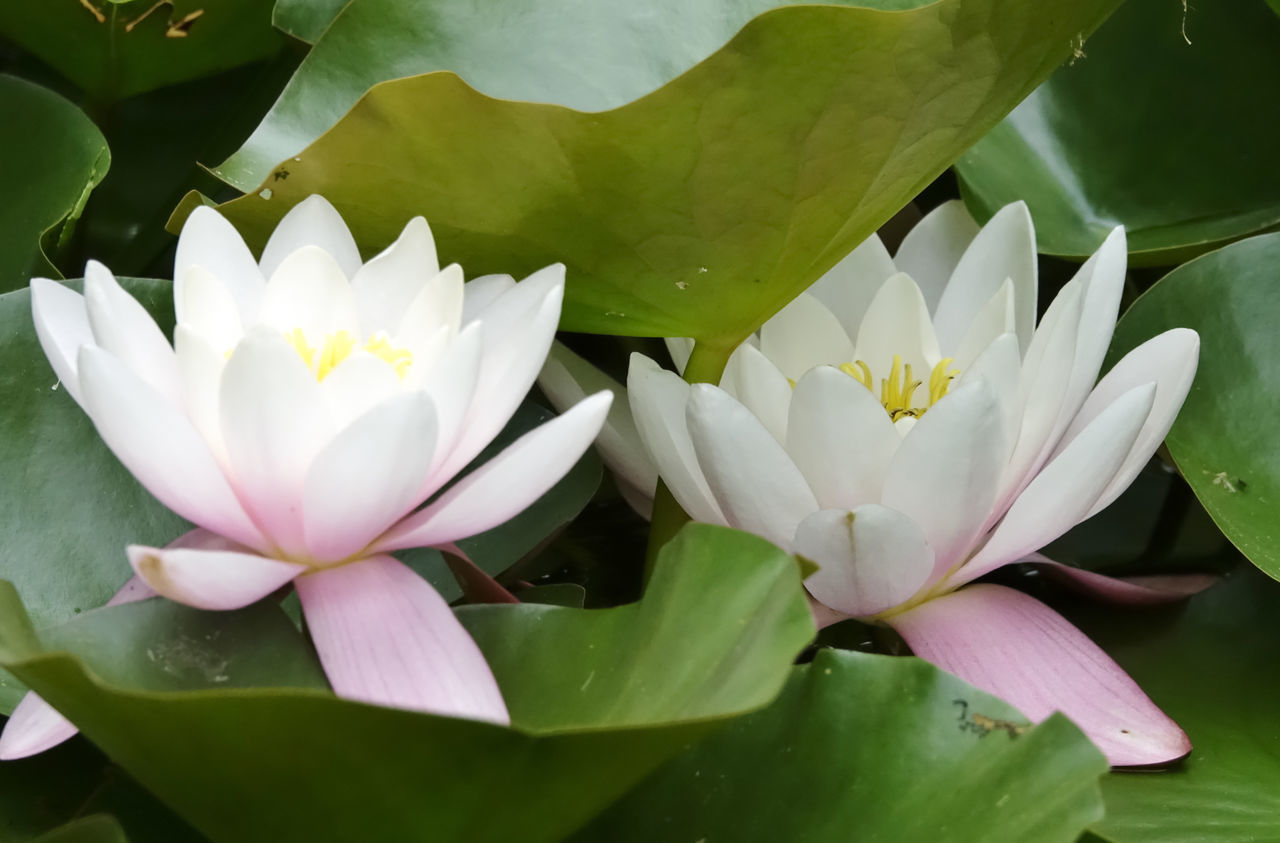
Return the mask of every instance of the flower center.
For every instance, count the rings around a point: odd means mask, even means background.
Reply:
[[[302,329],[297,328],[285,335],[306,365],[315,372],[317,380],[322,381],[341,363],[355,351],[360,350],[370,353],[388,363],[401,379],[406,375],[413,361],[412,353],[406,349],[393,347],[385,332],[378,332],[362,346],[358,345],[358,340],[345,330],[326,335],[319,349],[313,348],[308,342]]]
[[[917,389],[924,385],[922,381],[914,379],[911,364],[903,364],[900,355],[894,355],[889,376],[880,380],[880,400],[894,423],[903,417],[919,418],[940,399],[947,394],[950,382],[960,374],[959,370],[947,368],[954,360],[947,357],[934,366],[929,377],[927,395],[922,395],[920,400],[928,402],[917,406],[914,396]],[[862,359],[851,363],[843,363],[839,368],[869,389],[875,395],[874,379],[869,366]]]

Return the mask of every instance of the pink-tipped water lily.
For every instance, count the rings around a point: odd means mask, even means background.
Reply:
[[[593,395],[520,439],[452,485],[448,485],[503,428],[530,388],[552,341],[560,313],[565,268],[553,264],[518,283],[508,276],[485,276],[466,283],[457,264],[440,268],[427,221],[415,217],[388,249],[364,264],[350,232],[332,205],[313,195],[284,216],[257,262],[237,232],[214,210],[200,207],[190,215],[177,244],[174,291],[177,322],[172,345],[144,309],[96,262],[87,266],[83,296],[52,280],[32,280],[32,302],[37,334],[57,376],[119,459],[157,499],[201,529],[197,536],[167,548],[129,547],[127,556],[142,584],[164,597],[205,610],[236,610],[294,582],[325,673],[339,696],[379,704],[503,723],[509,718],[493,674],[441,595],[389,553],[411,547],[443,547],[501,524],[539,498],[569,470],[597,435],[612,401],[609,392]],[[14,732],[27,718],[14,717],[4,738],[10,747],[29,745]]]
[[[1190,749],[1186,736],[1103,651],[1046,605],[1012,588],[972,582],[1003,565],[1024,560],[1074,525],[1106,507],[1128,486],[1164,438],[1188,391],[1198,359],[1198,337],[1191,330],[1171,330],[1139,346],[1097,380],[1116,320],[1126,263],[1125,232],[1117,228],[1056,297],[1037,327],[1035,243],[1030,217],[1022,204],[1005,207],[981,231],[957,202],[936,209],[909,234],[894,259],[874,237],[763,326],[757,341],[737,348],[719,385],[688,384],[642,355],[633,356],[627,385],[633,421],[661,478],[693,519],[750,530],[820,565],[806,583],[821,620],[856,618],[893,627],[918,655],[1011,702],[1034,720],[1060,709],[1076,721],[1116,765],[1152,764],[1179,758]],[[1114,599],[1154,600],[1185,595],[1184,582],[1165,589],[1064,570],[1059,572]]]

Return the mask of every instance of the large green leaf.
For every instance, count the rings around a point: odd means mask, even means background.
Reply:
[[[273,24],[279,29],[293,37],[311,44],[316,43],[329,25],[350,0],[277,0],[273,9]]]
[[[1110,354],[1112,360],[1149,337],[1175,326],[1197,329],[1202,341],[1199,369],[1193,387],[1167,439],[1168,448],[1197,497],[1220,528],[1243,553],[1270,575],[1280,579],[1280,545],[1274,540],[1280,525],[1280,438],[1277,434],[1276,395],[1280,393],[1280,337],[1277,333],[1275,290],[1280,258],[1280,233],[1250,238],[1193,260],[1168,274],[1133,305],[1120,322]]]
[[[1103,813],[1097,778],[1108,769],[1105,759],[1074,725],[1059,714],[1033,728],[1011,707],[920,660],[823,649],[811,665],[799,667],[784,694],[769,709],[739,720],[668,763],[575,838],[584,841],[724,840],[745,841],[812,840],[920,841],[1072,841]]]
[[[79,109],[50,90],[13,77],[0,75],[0,110],[5,116],[0,132],[0,185],[5,199],[0,205],[0,293],[26,285],[33,274],[60,276],[42,249],[42,240],[57,241],[64,219],[67,226],[74,226],[92,189],[104,178],[112,159],[103,135]]]
[[[11,588],[0,586],[0,662],[59,707],[122,766],[213,839],[242,841],[341,840],[560,840],[662,762],[726,718],[767,704],[783,686],[795,654],[812,638],[814,629],[794,560],[763,540],[718,527],[692,525],[665,549],[650,591],[642,603],[601,611],[530,605],[474,606],[462,615],[484,648],[513,714],[514,729],[356,704],[304,689],[216,690],[164,695],[106,684],[72,656],[42,650]]]
[[[221,171],[242,187],[265,181],[255,193],[223,206],[229,217],[258,245],[288,208],[313,191],[325,194],[346,215],[361,246],[369,251],[389,243],[412,214],[424,213],[433,224],[443,255],[474,272],[526,272],[559,260],[569,265],[563,326],[588,332],[692,336],[729,348],[846,254],[987,130],[1068,54],[1072,37],[1098,25],[1116,1],[943,0],[920,8],[892,11],[836,6],[785,6],[755,17],[725,46],[654,92],[609,111],[589,113],[551,104],[493,99],[443,71],[374,86],[330,131],[302,150],[324,125],[297,127],[292,141],[261,150],[256,140]],[[474,17],[466,30],[440,32],[449,64],[492,94],[558,93],[539,98],[589,107],[615,105],[687,66],[712,45],[705,26],[686,26],[690,20],[711,20],[718,4],[697,4],[666,28],[641,26],[631,42],[619,36],[627,20],[596,35],[600,15],[546,3],[526,15]],[[301,75],[293,85],[309,84],[333,117],[348,106],[348,96],[325,100],[324,80]],[[294,119],[268,117],[258,139],[292,130]],[[378,39],[341,56],[353,66],[384,47]],[[358,0],[336,20],[315,51],[363,6]],[[651,43],[656,38],[684,51],[674,58]],[[614,90],[620,79],[646,79],[643,85]],[[692,49],[681,40],[686,31],[702,34]],[[637,5],[611,4],[611,17]],[[410,25],[397,19],[385,24],[387,31]],[[479,38],[492,46],[470,51]]]
[[[234,67],[268,56],[280,48],[282,40],[270,23],[272,0],[175,0],[159,3],[154,0],[8,0],[0,5],[0,34],[29,50],[87,92],[94,101],[103,103]]]
[[[1280,223],[1280,168],[1275,166],[1274,94],[1280,86],[1280,19],[1260,0],[1224,0],[1189,4],[1168,0],[1131,0],[1081,48],[1080,58],[1056,73],[957,163],[969,208],[983,221],[1008,202],[1025,198],[1034,219],[1041,252],[1079,257],[1094,251],[1114,225],[1125,224],[1133,261],[1173,264],[1218,244]]]
[[[1275,840],[1280,820],[1280,673],[1275,668],[1275,655],[1280,645],[1280,627],[1274,622],[1280,610],[1280,586],[1245,566],[1226,582],[1192,599],[1186,609],[1123,613],[1091,606],[1071,614],[1073,620],[1108,650],[1129,673],[1186,730],[1194,746],[1191,756],[1173,771],[1157,774],[1114,773],[1103,780],[1106,817],[1094,828],[1103,838],[1120,843],[1200,843],[1204,841]]]
[[[33,843],[130,843],[119,823],[111,816],[98,814],[80,819],[40,836]]]

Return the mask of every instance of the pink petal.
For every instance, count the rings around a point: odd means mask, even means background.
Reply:
[[[391,556],[377,556],[298,578],[297,587],[310,633],[333,690],[341,697],[373,704],[486,721],[504,725],[510,722],[499,688],[481,652],[442,597],[427,582]]]
[[[234,610],[250,605],[275,591],[307,570],[306,566],[233,550],[209,550],[186,548],[155,548],[133,545],[125,549],[130,563],[140,578],[160,595],[179,603],[205,610]]]
[[[588,397],[564,414],[526,433],[493,458],[470,473],[428,506],[393,527],[373,545],[376,551],[440,545],[475,535],[505,522],[525,509],[543,495],[568,472],[591,444],[602,426],[612,400],[612,393],[605,391]]]
[[[1102,649],[1050,608],[1019,591],[996,585],[978,584],[932,600],[887,620],[918,656],[1011,703],[1036,723],[1058,710],[1070,717],[1116,766],[1163,764],[1185,756],[1192,750],[1187,736]]]
[[[1113,577],[1056,562],[1036,553],[1023,561],[1033,565],[1048,577],[1090,597],[1110,603],[1129,606],[1157,606],[1182,601],[1214,585],[1221,580],[1219,576],[1201,573]]]

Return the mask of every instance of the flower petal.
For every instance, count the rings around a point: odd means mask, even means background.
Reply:
[[[260,263],[263,276],[270,279],[286,259],[298,250],[308,246],[315,246],[327,252],[342,270],[345,279],[352,279],[361,266],[361,258],[353,237],[337,210],[323,197],[313,194],[296,205],[282,218],[271,235],[263,251]]]
[[[907,233],[893,258],[896,269],[911,276],[919,286],[931,313],[935,311],[942,294],[960,259],[981,229],[968,212],[962,200],[950,200],[936,207]]]
[[[877,614],[907,601],[927,582],[934,568],[934,555],[918,525],[905,515],[877,504],[867,504],[852,511],[824,510],[811,515],[801,522],[795,537],[795,553],[819,564],[819,570],[804,580],[810,594],[823,604],[851,617],[866,617]]]
[[[689,432],[699,463],[718,504],[730,525],[759,535],[786,549],[792,548],[796,529],[803,519],[819,509],[817,501],[799,470],[783,448],[749,410],[722,390],[709,384],[693,384],[686,412]]]
[[[1114,577],[1056,562],[1037,552],[1022,561],[1032,565],[1049,578],[1062,583],[1076,591],[1095,599],[1118,605],[1142,607],[1164,605],[1184,600],[1220,582],[1221,576],[1199,573]]]
[[[1151,409],[1156,390],[1154,384],[1144,384],[1134,388],[1117,399],[1058,456],[1042,470],[1016,499],[986,544],[954,577],[953,584],[965,583],[1040,548],[1083,520],[1129,452]]]
[[[39,342],[58,380],[77,403],[84,407],[78,372],[78,354],[82,346],[95,344],[83,296],[58,282],[43,278],[33,278],[30,285],[33,320]]]
[[[209,271],[200,266],[193,266],[186,271],[185,283],[175,295],[175,303],[179,294],[182,298],[182,304],[177,308],[183,315],[178,322],[223,354],[232,350],[242,337],[244,321],[239,305],[226,285]],[[259,308],[262,292],[260,289],[254,311],[255,316]]]
[[[888,620],[918,656],[1011,703],[1036,723],[1058,710],[1065,714],[1104,752],[1113,766],[1167,763],[1187,755],[1192,748],[1186,734],[1144,694],[1137,684],[1094,643],[1062,617],[1034,598],[1004,586],[980,584],[937,598]]]
[[[117,358],[95,347],[87,346],[80,351],[79,367],[86,408],[104,442],[147,490],[173,511],[190,521],[251,547],[262,548],[267,544],[238,501],[209,448],[184,413],[130,372]]]
[[[176,602],[200,609],[220,611],[243,608],[269,595],[307,570],[306,566],[282,561],[236,550],[180,548],[159,548],[131,545],[126,550],[129,561],[139,577],[158,594]]]
[[[177,320],[181,322],[196,317],[185,288],[191,268],[199,266],[223,283],[237,305],[240,318],[244,321],[252,321],[258,312],[265,283],[264,275],[239,233],[215,208],[200,205],[189,215],[178,237],[174,266],[174,297]]]
[[[377,556],[299,578],[296,585],[313,642],[335,693],[345,699],[506,725],[510,719],[493,675],[481,652],[442,597],[422,578],[391,556]]]
[[[330,416],[334,430],[341,430],[372,409],[402,391],[402,383],[394,368],[383,359],[365,351],[357,351],[338,364],[320,383],[319,388]]]
[[[853,509],[865,503],[878,502],[890,461],[902,441],[885,409],[866,387],[843,372],[828,366],[820,366],[810,370],[797,384],[791,401],[786,446],[789,455],[804,476],[821,507],[832,509]]]
[[[397,326],[395,345],[414,346],[414,337],[429,338],[444,329],[446,337],[450,339],[457,334],[461,326],[464,300],[464,278],[462,268],[456,263],[446,267],[422,285],[413,299],[399,311],[399,319],[390,323]]]
[[[306,543],[312,557],[324,561],[340,561],[358,552],[422,501],[421,490],[431,465],[437,432],[434,406],[426,393],[413,392],[396,395],[357,418],[318,453],[307,474],[303,506]]]
[[[683,510],[695,521],[723,525],[729,524],[713,495],[701,468],[688,431],[686,413],[691,387],[676,374],[663,369],[642,354],[633,353],[630,358],[627,386],[628,398],[639,435],[660,476]]]
[[[955,384],[956,389],[983,378],[996,394],[1004,433],[1006,462],[1011,454],[1021,425],[1021,359],[1016,334],[1009,332],[999,336],[966,368]]]
[[[462,324],[465,325],[482,317],[485,310],[502,295],[514,287],[517,283],[512,276],[504,274],[493,274],[476,277],[464,285],[464,298]]]
[[[327,336],[344,330],[354,337],[360,337],[360,327],[354,295],[341,267],[330,254],[315,246],[303,246],[286,257],[272,274],[266,286],[258,323],[273,327],[282,334],[288,334],[296,329],[303,330],[310,345],[318,349],[323,346]]]
[[[810,286],[806,292],[820,301],[838,320],[848,337],[854,337],[872,300],[885,281],[896,272],[894,263],[879,237],[873,234]],[[826,362],[850,362],[842,360]]]
[[[790,379],[797,380],[809,369],[817,365],[839,365],[853,360],[854,348],[849,336],[833,313],[813,295],[801,294],[765,323],[760,330],[760,350]]]
[[[393,527],[374,544],[377,551],[441,545],[474,535],[502,524],[521,512],[547,492],[569,471],[595,439],[603,423],[613,396],[605,391],[588,397],[564,414],[526,433],[490,460],[474,470],[430,504]]]
[[[973,319],[958,347],[947,350],[946,354],[953,357],[954,367],[965,373],[979,355],[998,337],[1007,333],[1014,333],[1016,341],[1015,304],[1012,280],[1007,280]]]
[[[780,444],[785,443],[788,414],[793,390],[787,379],[770,360],[754,346],[744,343],[737,348],[730,357],[720,384],[722,388],[746,407],[760,420]]]
[[[424,495],[432,493],[450,479],[455,472],[446,473],[440,470],[449,457],[464,432],[464,426],[474,399],[479,380],[482,362],[483,324],[468,322],[448,346],[432,371],[425,373],[418,387],[430,395],[436,408],[438,437],[430,476],[424,490]]]
[[[440,270],[433,236],[426,220],[419,215],[410,220],[394,243],[362,266],[351,277],[351,286],[365,337],[380,330],[391,334],[399,326],[407,309],[426,284],[430,283]],[[458,290],[458,310],[461,306],[461,289]]]
[[[683,374],[696,342],[691,338],[683,337],[664,338],[664,343],[671,358],[673,365],[678,373]]]
[[[934,315],[934,322],[941,348],[957,348],[975,316],[1007,278],[1013,280],[1016,306],[1016,329],[1022,351],[1027,351],[1034,330],[1037,311],[1037,268],[1035,234],[1029,211],[1023,202],[1015,202],[999,210],[976,235],[960,259],[939,300]]]
[[[966,555],[979,532],[992,503],[1006,451],[997,394],[987,382],[980,379],[948,394],[924,415],[902,441],[889,467],[880,503],[901,512],[919,524],[935,554],[935,570],[931,581],[936,581]]]
[[[857,334],[854,359],[865,362],[875,374],[888,374],[896,357],[900,357],[903,364],[911,366],[915,377],[927,381],[931,370],[941,359],[938,344],[923,296],[914,281],[904,273],[898,273],[887,280],[878,292],[867,310]]]
[[[96,344],[119,359],[140,378],[158,392],[176,404],[181,402],[177,363],[172,346],[146,310],[121,287],[108,269],[97,261],[88,261],[85,272],[85,298],[86,310]]]

